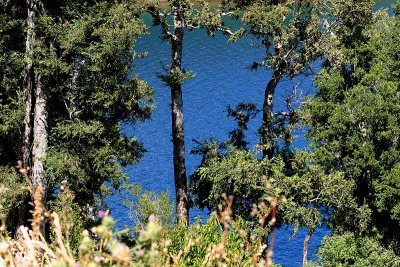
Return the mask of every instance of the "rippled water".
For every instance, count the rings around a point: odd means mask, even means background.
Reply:
[[[245,38],[234,44],[227,45],[227,37],[218,33],[214,38],[207,37],[205,31],[197,30],[192,32],[185,32],[183,65],[185,69],[190,70],[196,73],[196,77],[185,84],[183,89],[185,133],[187,160],[187,172],[189,176],[194,171],[200,162],[199,156],[189,154],[190,150],[196,146],[192,139],[201,140],[212,137],[222,140],[227,139],[227,134],[234,126],[233,120],[226,120],[226,105],[234,105],[243,101],[256,103],[258,107],[262,107],[264,89],[269,79],[271,74],[264,70],[250,71],[247,67],[254,61],[261,60],[265,52],[256,40]],[[158,192],[168,189],[174,200],[173,168],[171,135],[170,92],[157,77],[156,73],[162,73],[170,60],[170,46],[159,38],[161,29],[157,27],[149,27],[150,34],[139,40],[135,50],[148,51],[148,57],[136,61],[135,66],[137,73],[155,89],[156,107],[152,116],[154,120],[144,123],[140,123],[134,127],[126,125],[126,132],[130,135],[135,135],[143,142],[147,152],[139,163],[124,169],[129,174],[130,182],[136,182],[142,185],[144,189]],[[291,229],[288,229],[280,229],[277,233],[274,261],[288,267],[301,266],[303,242],[307,230],[300,230],[296,236],[289,240]],[[281,103],[294,84],[298,84],[304,96],[313,93],[312,77],[301,80],[280,82],[277,92],[276,103]],[[109,198],[108,203],[114,217],[118,219],[118,225],[123,226],[131,222],[127,221],[128,209],[120,205],[123,196],[117,196]],[[309,251],[310,259],[315,252],[323,237],[330,232],[323,228],[316,231],[311,240]],[[248,139],[253,146],[258,140],[255,133],[261,122],[261,116],[251,122],[249,126]],[[195,216],[207,217],[207,213],[193,208],[189,213],[192,220]],[[296,147],[301,148],[306,145],[299,132],[299,137],[295,143]],[[379,6],[389,6],[391,1],[377,1]],[[151,21],[149,17],[144,17],[149,26]],[[275,109],[279,110],[284,107],[278,104]]]

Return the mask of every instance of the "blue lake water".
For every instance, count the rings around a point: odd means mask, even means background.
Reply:
[[[226,105],[235,105],[243,101],[256,103],[258,108],[262,108],[264,90],[271,74],[265,70],[249,71],[248,66],[255,61],[260,61],[265,53],[263,48],[259,46],[259,41],[248,38],[241,39],[236,43],[227,45],[228,37],[218,33],[214,38],[208,37],[204,31],[197,30],[192,32],[187,31],[184,38],[183,65],[185,69],[190,70],[196,73],[196,77],[184,84],[183,92],[187,174],[192,174],[200,162],[200,157],[189,153],[196,145],[193,140],[201,140],[212,137],[222,140],[226,139],[229,131],[233,129],[235,122],[226,118]],[[135,70],[155,91],[155,109],[152,115],[152,121],[124,127],[127,134],[137,136],[143,143],[147,151],[139,163],[129,167],[125,168],[131,182],[139,183],[144,189],[160,192],[167,188],[174,200],[174,193],[170,101],[170,92],[157,77],[157,73],[163,73],[170,60],[170,46],[160,39],[160,27],[149,27],[150,34],[138,40],[136,51],[148,51],[148,56],[135,62]],[[289,240],[291,229],[278,229],[274,258],[274,262],[290,267],[301,266],[302,258],[303,241],[307,230],[300,230],[296,236]],[[298,85],[298,90],[302,96],[309,95],[314,92],[312,77],[291,81],[285,80],[280,83],[276,93],[276,110],[283,110],[283,100],[291,91],[294,85]],[[113,215],[118,221],[119,226],[129,225],[128,216],[129,210],[121,205],[121,201],[125,196],[118,195],[108,198],[108,203]],[[311,260],[323,237],[329,234],[329,230],[322,228],[314,233],[310,244],[309,253]],[[249,125],[248,138],[250,146],[254,146],[258,140],[256,132],[261,123],[261,115],[257,118],[253,119]],[[190,216],[191,220],[197,216],[207,218],[207,212],[196,209],[190,209]],[[300,132],[294,146],[301,149],[307,145]],[[395,1],[377,1],[378,7],[387,6]],[[149,26],[151,22],[149,17],[145,17],[146,22]],[[240,26],[234,21],[235,27]]]

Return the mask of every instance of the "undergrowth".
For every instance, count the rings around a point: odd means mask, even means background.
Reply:
[[[78,217],[79,207],[73,205],[73,194],[66,186],[59,195],[61,203],[55,204],[52,212],[48,211],[40,201],[34,201],[32,224],[29,228],[25,226],[20,226],[15,237],[11,238],[5,227],[1,227],[0,256],[0,266],[41,266],[64,267],[141,266],[261,266],[274,266],[272,261],[274,234],[268,247],[267,238],[274,229],[276,203],[272,202],[268,204],[263,203],[253,208],[253,213],[258,221],[259,226],[257,227],[241,220],[234,220],[232,216],[232,199],[224,196],[225,202],[219,206],[219,212],[214,212],[204,224],[199,220],[189,225],[179,224],[174,227],[164,227],[162,222],[154,215],[149,216],[147,222],[138,233],[133,236],[130,242],[123,242],[123,237],[129,230],[115,231],[115,222],[108,211],[98,211],[99,224],[95,227],[83,230],[83,223]],[[42,220],[46,221],[46,237],[43,236],[40,228]],[[42,189],[38,187],[33,195],[39,199],[41,195]],[[258,224],[256,219],[253,224]]]

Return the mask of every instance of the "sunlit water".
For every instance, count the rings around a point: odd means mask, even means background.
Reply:
[[[196,73],[196,77],[184,84],[183,91],[187,174],[192,174],[200,162],[200,157],[189,153],[196,145],[192,140],[202,140],[210,137],[225,140],[235,125],[233,121],[226,118],[226,105],[235,105],[243,101],[256,103],[258,108],[262,107],[264,90],[271,74],[265,70],[249,71],[248,66],[255,61],[261,60],[265,52],[263,48],[259,46],[259,41],[245,38],[236,43],[227,45],[227,37],[218,33],[214,38],[208,37],[204,31],[198,30],[191,32],[185,32],[183,58],[183,65],[185,69],[190,70]],[[149,52],[147,57],[136,61],[135,66],[136,71],[155,91],[156,107],[152,115],[153,121],[138,124],[134,127],[127,125],[125,130],[127,134],[137,136],[143,143],[147,151],[139,163],[124,169],[132,182],[140,183],[144,189],[159,192],[168,189],[173,200],[174,195],[170,102],[170,92],[157,77],[157,73],[163,73],[170,60],[170,46],[160,39],[160,28],[149,27],[150,34],[139,40],[136,46],[136,50]],[[277,238],[275,246],[274,262],[290,267],[295,266],[301,266],[302,258],[303,241],[307,230],[301,229],[297,235],[290,239],[291,228],[277,230]],[[276,93],[276,110],[283,110],[283,100],[291,91],[294,85],[298,86],[298,91],[303,96],[312,94],[314,90],[311,77],[291,81],[285,80],[280,83]],[[108,203],[113,215],[118,221],[119,228],[130,224],[128,217],[129,210],[120,203],[125,196],[117,195],[108,199]],[[324,236],[329,235],[329,229],[321,228],[312,235],[309,250],[310,259],[314,259],[316,251]],[[261,115],[251,121],[247,137],[251,147],[259,141],[255,133],[261,123]],[[206,220],[208,212],[191,208],[190,215],[192,221],[197,215]],[[301,150],[307,145],[300,132],[294,145]],[[389,6],[392,1],[376,1],[379,7]],[[151,22],[149,17],[144,17],[149,26]]]

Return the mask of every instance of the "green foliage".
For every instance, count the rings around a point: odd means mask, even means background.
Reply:
[[[279,210],[283,220],[294,227],[294,234],[301,227],[307,227],[312,234],[321,224],[326,224],[330,225],[336,221],[340,221],[344,224],[356,225],[362,231],[368,227],[369,217],[369,213],[365,211],[365,207],[358,207],[353,196],[354,182],[346,180],[342,172],[325,173],[323,168],[314,162],[313,153],[296,152],[291,159],[291,164],[286,166],[293,174],[289,176],[282,176],[282,178],[273,182],[272,185],[278,187],[286,198],[286,202],[281,205]]]
[[[141,185],[128,183],[123,185],[122,189],[126,197],[122,204],[126,206],[130,209],[129,217],[138,232],[143,229],[144,229],[148,219],[151,215],[156,217],[159,224],[168,229],[172,228],[174,221],[174,203],[171,201],[169,193],[167,190],[160,194],[150,191],[142,191]]]
[[[269,180],[277,180],[282,174],[283,162],[279,159],[273,159],[271,160],[265,159],[261,161],[254,156],[250,151],[242,151],[232,148],[226,154],[214,156],[211,155],[202,162],[202,164],[191,177],[190,182],[190,189],[195,197],[194,202],[202,208],[207,207],[213,210],[219,204],[223,193],[234,196],[234,202],[233,209],[235,214],[239,214],[244,217],[249,217],[248,211],[252,208],[253,204],[267,200],[267,196],[266,186]]]
[[[245,243],[245,239],[240,235],[239,231],[242,229],[248,229],[248,224],[240,220],[236,221],[235,225],[230,225],[229,230],[226,230],[224,235],[224,227],[223,225],[215,213],[213,213],[204,224],[200,221],[196,221],[189,226],[178,224],[175,229],[166,233],[165,237],[170,241],[169,250],[172,254],[177,255],[184,253],[180,259],[180,266],[203,266],[203,262],[208,257],[212,259],[212,255],[210,255],[210,249],[219,246],[223,241],[227,259],[228,257],[231,261],[229,265],[240,264],[240,266],[250,266],[252,265],[250,252],[246,250]],[[217,260],[213,263],[216,264]]]
[[[106,185],[117,187],[126,177],[121,166],[131,165],[139,160],[145,150],[142,145],[135,137],[123,135],[122,128],[123,124],[132,124],[149,119],[153,106],[153,90],[135,74],[132,63],[137,56],[134,50],[136,39],[146,33],[146,26],[138,17],[144,8],[132,2],[120,1],[81,1],[42,1],[44,8],[39,14],[35,27],[34,55],[32,59],[34,66],[35,75],[40,75],[47,103],[47,115],[48,145],[47,156],[44,160],[47,178],[50,184],[47,196],[51,199],[61,180],[68,179],[70,188],[76,195],[75,201],[82,206],[94,206],[97,198],[111,194]],[[1,12],[0,47],[0,165],[15,164],[21,157],[24,108],[22,87],[23,83],[23,68],[26,62],[25,50],[26,26],[26,2],[0,1]]]
[[[155,267],[166,266],[249,266],[277,266],[272,264],[271,257],[265,260],[267,246],[266,241],[260,233],[248,231],[250,224],[240,220],[233,220],[231,216],[231,202],[227,199],[224,210],[220,210],[220,215],[212,214],[206,223],[196,222],[189,226],[182,224],[178,225],[173,229],[166,229],[161,226],[158,219],[154,215],[150,216],[143,229],[138,235],[130,248],[119,240],[126,230],[118,231],[114,230],[115,220],[106,212],[99,212],[100,224],[89,231],[84,229],[79,236],[79,247],[69,241],[71,234],[70,229],[64,229],[73,218],[75,212],[79,210],[74,206],[72,193],[64,183],[58,202],[55,206],[62,212],[60,217],[54,211],[49,217],[51,221],[50,229],[54,236],[49,244],[43,240],[34,240],[28,233],[28,228],[20,227],[22,235],[19,240],[10,242],[0,235],[0,262],[13,267],[15,262],[23,266],[101,266],[125,266],[138,267],[151,266]],[[265,231],[264,227],[260,227],[259,232]]]
[[[166,75],[160,74],[157,76],[168,86],[172,88],[173,87],[182,85],[185,82],[195,77],[195,75],[193,72],[189,71],[182,70],[182,71],[176,68],[172,70]]]
[[[215,36],[215,32],[220,31],[224,33],[230,29],[224,25],[222,18],[222,14],[220,10],[215,6],[211,6],[207,1],[203,0],[198,0],[196,1],[188,1],[190,8],[187,9],[186,17],[189,26],[189,30],[196,27],[202,27],[207,30],[207,34],[213,37]]]
[[[22,75],[18,75],[23,72],[24,62],[24,57],[23,52],[25,47],[22,42],[24,38],[23,28],[24,22],[22,10],[17,6],[9,1],[2,1],[0,3],[0,95],[0,165],[7,166],[17,164],[15,159],[19,149],[19,137],[21,133],[23,117],[22,95],[19,90],[22,83]],[[9,141],[14,139],[14,143]]]
[[[374,187],[376,190],[377,197],[377,201],[376,206],[380,212],[390,211],[390,218],[395,221],[400,221],[400,187],[400,165],[398,162],[390,171],[390,172],[384,175],[382,181],[374,181]]]
[[[23,121],[23,117],[24,115],[22,107],[23,107],[22,102],[21,92],[16,91],[15,97],[10,98],[8,103],[3,103],[1,106],[0,120],[1,122],[0,129],[0,133],[11,138],[15,135],[20,133],[21,129],[21,121]],[[3,151],[2,155],[5,152]],[[4,149],[2,146],[2,150]],[[4,157],[5,159],[5,154]]]
[[[237,128],[229,132],[230,141],[228,139],[228,143],[235,147],[239,149],[243,149],[247,147],[248,143],[245,139],[245,133],[248,129],[247,125],[249,124],[250,119],[254,119],[259,112],[254,103],[245,103],[243,102],[238,104],[235,108],[228,106],[227,109],[227,117],[233,117],[237,123]]]
[[[29,196],[29,191],[26,182],[22,176],[17,174],[14,168],[0,167],[0,209],[1,231],[6,231],[13,232],[17,228],[19,223],[24,220],[24,218],[26,215],[27,211],[25,206],[26,200]],[[5,226],[12,227],[7,229],[6,230]],[[7,232],[4,234],[8,235],[10,233]]]
[[[400,13],[400,3],[399,2],[397,3],[394,5],[393,4],[394,12],[395,16],[399,17]]]
[[[233,209],[239,219],[235,223],[220,215],[213,214],[206,223],[173,226],[173,205],[166,191],[160,195],[142,190],[137,184],[123,187],[130,195],[125,201],[135,225],[144,231],[137,234],[132,250],[118,240],[122,234],[114,232],[114,220],[106,214],[99,226],[81,234],[88,216],[81,215],[96,204],[96,197],[101,198],[109,194],[108,183],[117,188],[125,178],[121,167],[136,163],[145,152],[142,145],[136,138],[122,134],[122,126],[149,119],[152,108],[153,92],[146,83],[134,74],[132,63],[138,55],[134,52],[135,39],[146,33],[146,27],[138,18],[141,12],[148,11],[153,15],[155,24],[161,24],[165,36],[170,36],[172,27],[168,16],[162,16],[159,1],[43,1],[45,8],[37,23],[33,60],[37,74],[41,76],[47,102],[49,145],[45,161],[47,175],[50,182],[49,198],[56,198],[48,205],[61,216],[59,222],[53,216],[53,243],[50,247],[58,258],[51,266],[65,266],[75,262],[74,255],[84,266],[146,266],[167,265],[192,266],[224,264],[231,266],[250,266],[254,264],[254,256],[265,252],[259,237],[269,236],[271,227],[267,225],[259,236],[249,210],[264,207],[269,210],[275,205],[256,204],[262,202],[277,204],[278,227],[287,224],[294,226],[294,235],[300,227],[306,227],[311,234],[322,224],[328,225],[335,235],[326,238],[319,252],[322,266],[399,266],[400,200],[400,92],[400,3],[395,6],[395,17],[389,17],[382,11],[372,14],[373,1],[237,1],[237,7],[244,7],[242,20],[248,27],[232,34],[230,40],[234,41],[248,33],[260,38],[265,48],[265,58],[253,64],[253,68],[264,67],[277,73],[278,81],[283,77],[293,78],[307,72],[308,68],[316,59],[324,57],[324,67],[315,80],[317,91],[315,97],[307,99],[298,114],[291,109],[281,117],[273,118],[272,138],[285,138],[285,147],[277,149],[275,157],[262,159],[248,149],[245,134],[249,120],[255,117],[257,111],[254,105],[241,103],[235,108],[228,108],[228,115],[237,121],[239,127],[229,133],[230,139],[221,143],[213,139],[200,145],[198,150],[203,156],[202,164],[191,177],[190,187],[197,205],[214,209],[219,206],[223,192],[234,196]],[[23,177],[10,168],[21,156],[23,109],[22,75],[25,62],[26,2],[0,0],[0,187],[2,232],[20,224],[26,212],[24,205],[29,194]],[[230,32],[222,20],[222,11],[210,8],[209,3],[175,0],[171,2],[172,11],[185,17],[185,29],[206,28],[210,36],[217,31]],[[309,131],[307,137],[312,143],[310,152],[297,152],[290,149],[292,124],[300,118]],[[178,86],[194,76],[193,72],[175,69],[159,77],[170,87]],[[57,195],[59,182],[67,177],[70,185]],[[238,17],[238,9],[230,10],[230,3],[224,2],[222,8]],[[70,251],[63,251],[60,234]],[[0,251],[0,257],[10,256]],[[261,266],[266,262],[255,260]]]
[[[304,112],[302,116],[310,130],[307,136],[312,143],[317,162],[329,173],[343,171],[346,179],[355,183],[354,197],[359,208],[371,213],[370,230],[376,228],[383,236],[382,240],[398,249],[398,235],[400,231],[400,223],[397,213],[399,198],[398,167],[400,155],[399,137],[400,87],[396,57],[399,53],[399,22],[397,18],[391,18],[381,12],[372,16],[371,1],[362,1],[355,3],[340,2],[339,4],[354,9],[354,13],[337,12],[338,24],[332,24],[333,38],[340,40],[337,52],[342,55],[336,61],[329,57],[323,70],[315,80],[318,90],[315,97],[306,101],[303,106]],[[339,220],[333,226],[357,232],[361,228],[357,225],[343,227],[343,222]],[[357,23],[357,27],[350,26]]]
[[[207,30],[207,35],[214,36],[216,31],[221,31],[225,33],[229,32],[229,28],[225,25],[223,19],[222,21],[223,12],[215,6],[210,6],[210,2],[203,0],[175,0],[170,2],[169,9],[179,12],[185,21],[184,29],[191,30],[199,28],[203,28]],[[173,12],[167,14],[165,6],[161,5],[159,1],[148,0],[144,2],[147,7],[147,11],[153,16],[153,21],[154,25],[162,25],[163,34],[166,34],[165,39],[168,39],[170,34],[173,32],[173,26],[170,22],[172,18]]]
[[[319,57],[322,56],[321,49],[319,45],[322,39],[322,33],[320,29],[324,15],[324,3],[317,1],[267,1],[263,2],[253,1],[248,1],[252,3],[245,7],[242,21],[250,27],[249,33],[261,39],[263,45],[265,46],[266,52],[264,60],[255,63],[254,67],[264,66],[272,70],[279,72],[282,76],[286,75],[291,78],[295,77],[310,64]]]
[[[400,263],[400,258],[393,253],[394,252],[381,246],[378,241],[370,237],[356,236],[351,233],[347,233],[337,236],[325,237],[323,244],[320,248],[318,254],[323,267],[345,267],[349,266],[360,267],[373,267],[378,266],[387,267],[398,266]]]
[[[133,123],[137,120],[141,121],[148,118],[151,110],[152,92],[146,84],[135,76],[128,77],[134,57],[132,50],[136,38],[144,33],[145,27],[134,15],[131,8],[128,4],[120,3],[116,4],[101,2],[88,9],[86,13],[81,14],[79,18],[68,23],[60,24],[53,20],[45,20],[48,24],[43,25],[44,31],[52,33],[51,29],[60,29],[50,36],[59,46],[63,56],[59,58],[49,58],[50,62],[54,62],[58,66],[65,66],[58,75],[64,75],[68,77],[69,83],[63,83],[61,88],[55,88],[56,92],[49,97],[52,104],[61,105],[64,109],[54,109],[54,113],[49,114],[52,125],[49,153],[47,164],[49,176],[67,178],[71,181],[71,185],[79,197],[86,200],[92,192],[85,192],[81,185],[85,184],[95,192],[103,194],[101,190],[103,182],[107,180],[111,181],[113,186],[117,186],[120,180],[125,177],[121,172],[120,164],[126,165],[135,163],[141,156],[143,152],[142,146],[135,138],[122,135],[120,122]],[[63,166],[66,158],[69,159],[70,168]]]
[[[312,234],[321,224],[331,225],[340,222],[344,225],[350,225],[357,228],[361,231],[366,231],[370,220],[370,210],[365,206],[358,206],[353,195],[354,183],[345,179],[343,172],[325,173],[323,168],[314,162],[312,154],[301,152],[293,154],[290,165],[285,164],[281,158],[275,157],[270,160],[265,158],[261,160],[248,150],[242,151],[232,148],[226,153],[221,155],[219,150],[209,150],[208,157],[204,159],[202,164],[190,179],[190,189],[194,197],[194,202],[199,206],[214,209],[218,206],[223,192],[234,197],[233,211],[248,220],[252,220],[247,211],[254,205],[263,201],[269,201],[273,198],[281,197],[282,201],[278,205],[278,225],[289,224],[294,227],[294,235],[300,227],[307,227]]]
[[[274,103],[275,96],[278,92],[287,96],[290,92],[281,92],[279,85],[280,81],[287,78],[292,79],[306,75],[313,75],[312,63],[325,55],[326,35],[323,26],[329,16],[328,11],[331,7],[331,1],[245,1],[233,1],[237,4],[233,6],[228,1],[223,3],[223,7],[228,10],[234,10],[229,13],[236,17],[241,14],[238,10],[242,11],[241,21],[246,25],[246,29],[241,28],[231,35],[231,41],[235,41],[242,36],[251,35],[260,40],[265,50],[261,59],[251,65],[251,69],[265,68],[272,71],[272,75],[266,86],[263,105],[263,121],[258,133],[262,140],[258,147],[264,151],[264,156],[268,155],[271,158],[282,143],[289,145],[292,140],[292,130],[298,119],[294,111],[293,104],[295,100],[297,86],[293,88],[292,95],[285,99],[285,104]]]
[[[48,204],[52,207],[54,212],[60,214],[60,220],[61,230],[63,235],[65,239],[66,244],[70,247],[71,251],[75,252],[75,256],[77,256],[78,248],[80,243],[82,231],[89,225],[89,218],[82,217],[83,212],[79,205],[74,201],[75,197],[73,192],[69,189],[67,184],[63,184],[61,190],[61,191],[58,195],[56,200]],[[52,235],[54,236],[54,232]]]

